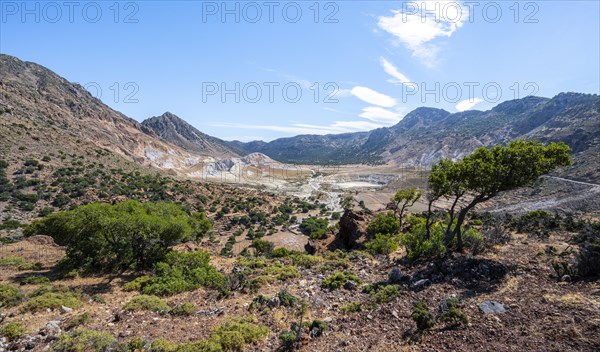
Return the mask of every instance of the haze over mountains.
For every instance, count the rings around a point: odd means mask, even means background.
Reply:
[[[82,87],[68,81],[42,66],[5,55],[0,55],[0,106],[2,123],[9,127],[15,124],[29,123],[36,127],[25,135],[7,133],[3,138],[3,149],[8,150],[15,138],[34,138],[53,145],[59,144],[75,148],[83,143],[110,150],[137,163],[177,171],[193,169],[199,163],[235,159],[251,153],[262,153],[280,162],[307,164],[329,164],[387,163],[408,166],[428,166],[443,158],[459,159],[479,147],[500,144],[519,138],[538,139],[545,142],[564,141],[573,148],[575,163],[567,172],[570,177],[595,182],[600,181],[598,157],[600,153],[600,95],[562,93],[550,99],[532,96],[502,103],[488,111],[470,111],[452,113],[439,109],[423,107],[410,112],[396,125],[371,131],[330,135],[303,135],[266,142],[258,141],[245,143],[237,141],[227,142],[203,133],[172,113],[150,118],[140,123],[110,108],[94,97]],[[253,160],[263,160],[260,155],[254,154]]]

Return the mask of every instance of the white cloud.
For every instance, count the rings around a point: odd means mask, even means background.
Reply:
[[[398,123],[402,119],[403,115],[397,112],[392,111],[388,110],[378,107],[367,107],[362,110],[363,111],[359,116],[372,121],[383,123],[390,125]]]
[[[347,89],[339,88],[341,89],[337,89],[330,97],[332,99],[340,98],[344,98],[352,96],[351,89]]]
[[[364,101],[371,104],[383,107],[392,107],[396,105],[395,99],[386,95],[377,92],[371,89],[366,87],[357,86],[351,89],[351,94]]]
[[[469,19],[469,8],[456,1],[437,1],[416,1],[403,3],[402,10],[392,10],[392,17],[382,16],[378,18],[378,27],[394,36],[411,51],[413,56],[420,58],[425,65],[429,67],[436,66],[438,59],[439,47],[430,42],[439,37],[449,37]]]
[[[269,125],[259,125],[239,123],[229,123],[213,124],[212,126],[216,127],[237,128],[241,129],[274,131],[284,133],[289,135],[310,134],[315,134],[319,135],[363,131],[367,131],[385,126],[381,124],[368,121],[336,121],[329,125],[297,124],[292,124],[291,126]]]
[[[484,101],[480,98],[472,98],[474,99],[470,99],[464,100],[458,103],[455,107],[457,111],[461,112],[472,109],[474,106]]]
[[[384,58],[380,58],[380,62],[385,72],[389,74],[389,75],[393,77],[393,79],[389,79],[388,82],[395,84],[407,84],[411,82],[411,81],[408,77],[403,74],[390,62]]]

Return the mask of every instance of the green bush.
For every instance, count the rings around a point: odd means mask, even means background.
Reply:
[[[169,305],[164,301],[158,297],[150,295],[140,295],[134,297],[124,306],[124,310],[129,312],[138,311],[150,311],[160,313],[167,313],[170,309]]]
[[[150,281],[152,279],[148,276],[140,276],[133,280],[124,284],[123,286],[123,290],[127,292],[134,291],[141,291],[142,287]]]
[[[249,306],[249,310],[250,312],[263,309],[267,304],[269,302],[269,298],[261,294],[254,298]]]
[[[277,248],[273,249],[270,255],[273,258],[281,258],[289,256],[292,252],[287,249],[288,248],[282,247]]]
[[[361,284],[362,282],[359,277],[352,273],[347,271],[344,272],[336,271],[322,282],[321,287],[325,288],[334,289],[338,289],[343,286],[349,281],[353,281],[358,284]]]
[[[458,299],[450,299],[446,301],[447,309],[440,316],[440,321],[447,323],[455,324],[460,323],[464,325],[468,325],[469,321],[467,316],[459,307],[460,303]]]
[[[299,228],[300,228],[301,232],[308,236],[312,239],[318,239],[323,237],[327,232],[329,228],[329,223],[327,219],[322,218],[308,217],[309,218],[304,218]]]
[[[24,296],[19,289],[13,286],[6,284],[0,284],[0,307],[9,307],[18,305],[22,300]]]
[[[362,310],[362,304],[359,302],[351,302],[341,306],[341,308],[340,309],[343,314],[347,314],[357,312],[361,312]]]
[[[61,334],[57,343],[52,346],[52,351],[63,352],[79,352],[102,351],[107,351],[116,346],[117,342],[110,333],[93,330],[79,329],[73,332]]]
[[[274,244],[270,242],[264,240],[258,239],[254,239],[251,246],[255,248],[258,255],[263,255],[267,257],[269,257],[274,248]]]
[[[23,311],[37,312],[49,309],[54,310],[59,309],[64,306],[75,309],[81,307],[82,303],[80,299],[80,295],[72,291],[68,287],[60,286],[42,286],[36,290],[31,294],[29,299],[23,306]]]
[[[312,255],[303,253],[297,253],[297,252],[291,254],[292,264],[298,266],[300,266],[306,268],[310,268],[323,262],[325,260],[321,257],[316,255]]]
[[[100,270],[127,269],[141,269],[148,268],[162,260],[169,251],[168,246],[194,238],[194,220],[176,204],[160,202],[156,203],[142,203],[132,200],[112,205],[96,203],[77,207],[73,210],[52,214],[41,220],[34,221],[26,230],[26,235],[41,234],[50,235],[58,244],[67,246],[66,256],[64,260],[66,266],[96,273]]]
[[[48,278],[44,276],[34,275],[29,275],[21,280],[20,283],[24,285],[27,284],[32,284],[36,285],[48,283],[49,279]]]
[[[8,256],[10,257],[0,258],[0,267],[15,267],[19,270],[39,270],[42,268],[42,264],[39,262],[29,262],[25,259],[21,257],[15,256]]]
[[[369,224],[367,230],[370,236],[374,236],[377,234],[384,234],[393,235],[398,233],[400,229],[400,223],[398,219],[394,217],[393,213],[390,212],[384,215],[382,214],[377,214],[373,220]]]
[[[427,239],[425,223],[425,219],[420,219],[414,224],[413,224],[409,231],[400,237],[400,241],[407,251],[407,257],[412,260],[429,258],[437,256],[446,252],[446,247],[444,243],[444,227],[440,224],[433,224],[431,227],[430,239]]]
[[[283,331],[279,336],[280,342],[280,350],[283,351],[292,351],[295,347],[298,340],[298,328],[287,331]]]
[[[266,268],[265,273],[269,275],[273,276],[279,280],[285,281],[290,278],[300,277],[300,273],[297,267],[291,265],[287,265],[280,263],[277,263],[270,265]]]
[[[398,236],[394,235],[377,233],[375,234],[375,238],[365,244],[366,249],[369,253],[373,255],[378,254],[388,255],[394,252],[398,249],[400,240]]]
[[[165,261],[157,264],[154,269],[156,276],[152,277],[141,285],[141,293],[162,296],[175,294],[186,291],[192,291],[202,287],[224,290],[227,288],[228,282],[227,277],[221,273],[213,266],[209,265],[210,260],[210,256],[207,252],[199,251],[186,253],[173,251],[166,255]]]
[[[4,230],[3,229],[7,230],[11,230],[16,229],[22,226],[22,225],[19,221],[12,219],[7,219],[9,220],[5,220],[1,225],[0,223],[0,230]]]
[[[248,258],[242,256],[238,258],[237,263],[238,265],[243,266],[254,269],[266,267],[267,265],[264,259],[260,258]]]
[[[257,325],[255,319],[248,317],[246,318],[231,318],[221,325],[216,328],[210,335],[210,340],[219,343],[224,351],[240,351],[244,350],[245,346],[250,343],[254,343],[266,337],[269,332],[269,328],[265,326]]]
[[[10,341],[14,341],[18,339],[24,335],[25,333],[25,329],[24,325],[20,322],[11,322],[4,326],[1,331],[2,335],[8,339]]]
[[[295,307],[298,302],[298,298],[288,292],[288,291],[284,289],[280,291],[279,291],[277,295],[279,299],[281,305],[287,307]]]
[[[474,228],[468,228],[462,233],[464,246],[470,249],[473,255],[477,255],[485,251],[485,241],[483,236]]]
[[[65,326],[65,330],[70,330],[75,328],[86,324],[91,320],[91,316],[88,312],[84,312],[83,314],[76,316],[72,318],[68,321],[67,322]]]
[[[190,316],[196,313],[197,309],[195,305],[192,303],[185,303],[177,305],[171,309],[170,314],[177,316]]]
[[[363,288],[363,292],[369,294],[370,298],[374,301],[379,304],[388,302],[393,300],[401,295],[401,289],[400,285],[392,284],[375,283],[368,285]]]
[[[417,302],[414,307],[411,316],[420,331],[424,331],[430,329],[435,325],[435,321],[433,315],[429,312],[428,308],[424,302]]]

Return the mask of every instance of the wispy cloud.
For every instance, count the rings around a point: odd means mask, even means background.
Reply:
[[[433,67],[437,65],[440,48],[432,42],[435,38],[444,37],[451,37],[469,18],[469,8],[456,1],[437,1],[416,1],[403,3],[402,10],[392,10],[392,15],[388,17],[382,16],[378,18],[378,27],[391,34],[401,43],[411,51],[412,55],[419,58],[427,67]]]
[[[382,107],[392,107],[396,105],[396,100],[393,98],[384,94],[375,91],[371,89],[366,87],[357,86],[351,89],[351,94],[364,101],[370,104],[376,105]]]
[[[411,81],[408,77],[403,74],[390,62],[384,58],[380,58],[380,62],[385,72],[394,78],[389,79],[388,82],[395,84],[407,84],[411,82]]]
[[[470,99],[464,100],[460,102],[455,106],[456,110],[460,112],[472,109],[474,106],[484,101],[480,98],[472,98],[474,99]]]
[[[236,128],[240,129],[261,130],[274,131],[284,133],[291,135],[306,134],[312,134],[323,135],[327,134],[365,131],[383,127],[384,125],[367,121],[337,121],[329,125],[300,124],[292,124],[291,126],[269,125],[254,124],[234,123],[227,123],[213,124],[212,126],[217,127]]]
[[[399,122],[403,116],[403,114],[378,107],[367,107],[363,108],[362,112],[359,116],[366,119],[376,122],[383,123],[389,125],[394,124]]]

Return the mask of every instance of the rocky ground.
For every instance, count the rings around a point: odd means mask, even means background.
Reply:
[[[574,281],[569,277],[557,278],[551,264],[556,254],[567,248],[571,233],[556,232],[546,239],[515,233],[507,244],[495,246],[481,255],[455,254],[438,261],[410,264],[404,260],[402,251],[395,253],[391,259],[375,258],[365,255],[350,256],[342,268],[357,275],[363,284],[353,284],[334,290],[321,287],[322,283],[331,272],[318,266],[302,269],[299,277],[283,281],[276,280],[261,288],[257,293],[237,292],[225,299],[219,299],[214,292],[201,289],[165,298],[170,307],[186,302],[196,304],[196,311],[192,316],[182,317],[150,312],[125,312],[122,307],[138,293],[123,291],[123,284],[133,279],[132,274],[53,280],[52,268],[65,251],[46,239],[37,237],[1,247],[2,257],[17,256],[44,264],[41,271],[18,270],[12,267],[1,267],[0,282],[13,284],[32,274],[49,277],[54,285],[64,285],[82,293],[84,304],[75,310],[68,307],[34,313],[24,312],[20,307],[2,308],[1,325],[18,321],[26,325],[26,335],[14,342],[1,339],[0,350],[46,350],[75,317],[87,312],[91,319],[84,324],[87,329],[106,331],[122,342],[137,337],[150,341],[162,338],[181,343],[205,338],[212,329],[232,316],[255,315],[260,323],[269,327],[270,333],[266,339],[246,348],[250,351],[270,351],[279,348],[278,335],[299,319],[294,309],[279,306],[278,300],[269,303],[267,308],[249,313],[249,306],[258,293],[270,297],[285,289],[308,303],[307,319],[320,319],[328,323],[329,329],[323,336],[304,339],[301,351],[514,351],[597,351],[600,347],[600,281]],[[439,315],[445,299],[459,298],[462,309],[468,317],[468,324],[437,323],[429,332],[419,333],[411,316],[414,303],[424,301],[434,315]],[[400,289],[397,297],[387,297],[381,301],[363,292],[361,286],[379,282],[397,284]],[[213,256],[212,263],[225,272],[231,271],[236,264],[235,260]],[[349,303],[361,304],[359,312],[342,312]],[[24,285],[20,288],[27,294],[40,285]]]

